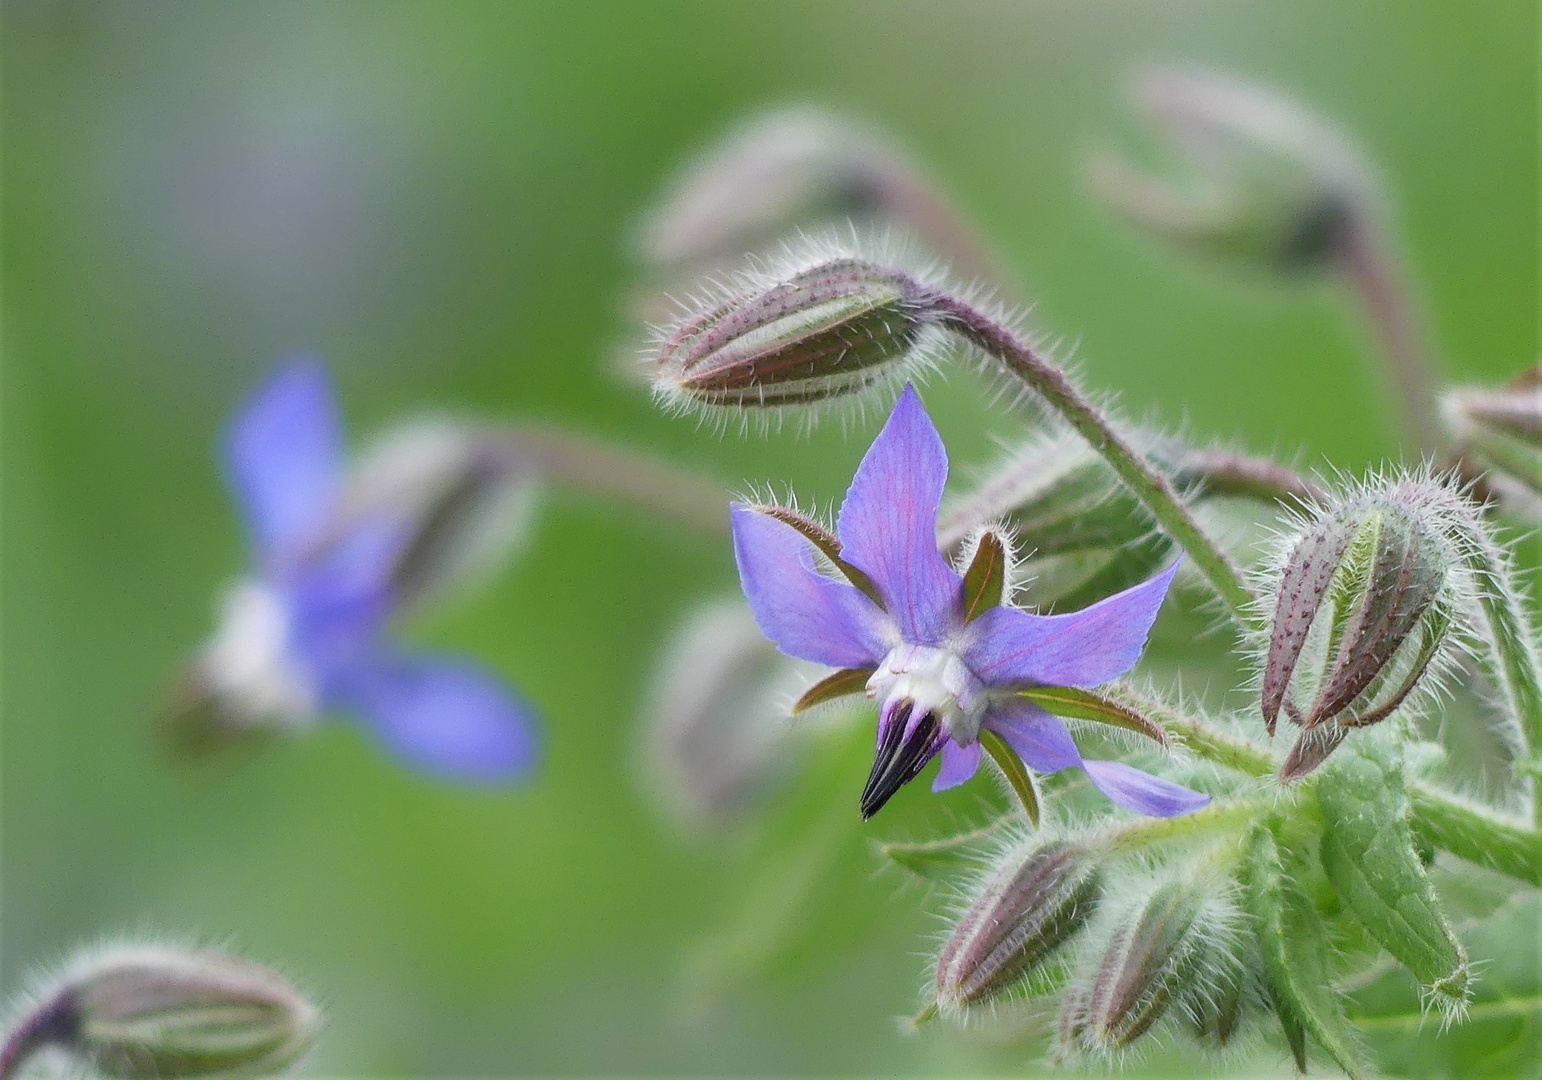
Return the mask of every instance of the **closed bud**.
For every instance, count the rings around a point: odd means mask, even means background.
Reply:
[[[1373,184],[1358,152],[1338,129],[1291,100],[1257,87],[1206,74],[1164,71],[1148,73],[1135,84],[1134,101],[1157,135],[1193,175],[1187,185],[1175,185],[1142,172],[1112,154],[1093,158],[1089,176],[1096,193],[1119,213],[1157,237],[1196,254],[1270,271],[1294,273],[1320,270],[1343,251],[1351,232],[1373,211]]]
[[[1011,995],[1063,943],[1083,926],[1097,905],[1102,882],[1096,862],[1086,849],[1068,842],[1051,842],[1026,850],[1016,849],[988,876],[942,948],[936,967],[936,990],[940,1009],[955,1013]]]
[[[403,606],[429,599],[489,568],[514,548],[525,531],[542,465],[533,449],[525,445],[519,431],[451,419],[428,419],[397,428],[379,439],[361,455],[347,482],[337,517],[318,545],[324,549],[333,538],[345,535],[359,522],[385,516],[403,522],[407,530],[391,578],[394,599]]]
[[[322,1025],[322,1015],[280,975],[258,964],[219,952],[160,946],[118,946],[85,958],[48,993],[30,1018],[49,1017],[48,1034],[33,1038],[30,1050],[53,1044],[103,1075],[127,1078],[154,1078],[276,1074],[293,1064],[311,1048]],[[22,1055],[11,1053],[29,1020],[24,1020],[7,1042],[10,1064],[18,1064]]]
[[[1100,1053],[1116,1051],[1131,1044],[1158,1022],[1175,1002],[1195,1000],[1208,993],[1207,963],[1226,936],[1223,921],[1207,902],[1203,882],[1171,880],[1159,886],[1136,905],[1110,918],[1110,931],[1103,948],[1093,956],[1091,965],[1063,1000],[1059,1025],[1061,1041],[1069,1046]]]
[[[1457,557],[1441,527],[1409,486],[1394,485],[1324,508],[1297,533],[1276,580],[1273,618],[1261,685],[1261,712],[1271,734],[1281,711],[1304,731],[1281,776],[1295,780],[1313,770],[1341,742],[1345,730],[1383,721],[1445,667],[1450,658],[1448,634],[1459,605],[1455,601]]]
[[[1455,457],[1463,478],[1472,481],[1479,492],[1497,502],[1504,511],[1530,523],[1542,523],[1542,363],[1496,390],[1466,388],[1449,391],[1441,400],[1441,413],[1456,444]]]
[[[727,824],[777,779],[787,762],[797,732],[789,713],[791,704],[823,668],[781,656],[759,630],[743,601],[729,600],[695,610],[667,648],[642,725],[644,774],[640,779],[679,824],[700,829]]]
[[[658,397],[685,406],[752,408],[806,405],[853,394],[885,382],[898,383],[911,371],[914,358],[936,326],[935,291],[913,276],[856,257],[838,256],[788,271],[746,278],[731,295],[686,317],[666,333],[652,354],[653,380]]]

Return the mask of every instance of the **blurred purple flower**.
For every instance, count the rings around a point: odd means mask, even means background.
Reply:
[[[964,581],[938,551],[934,529],[948,469],[945,448],[914,390],[908,385],[858,469],[838,515],[838,539],[782,508],[732,505],[736,557],[745,594],[761,630],[787,655],[844,669],[851,674],[842,686],[859,687],[880,703],[875,762],[861,801],[862,816],[868,819],[939,752],[942,760],[932,790],[951,788],[970,778],[979,767],[981,727],[998,735],[1031,768],[1044,773],[1077,766],[1114,802],[1144,815],[1175,816],[1203,807],[1210,798],[1120,763],[1083,759],[1062,721],[1014,692],[1028,687],[1093,687],[1121,676],[1135,665],[1177,566],[1078,612],[1042,617],[1000,603],[965,619]],[[809,540],[816,540],[852,585],[816,571]]]
[[[458,657],[404,651],[391,644],[387,632],[400,604],[392,578],[412,537],[412,519],[384,504],[361,516],[342,513],[345,472],[344,440],[327,373],[317,362],[299,361],[282,368],[237,411],[221,444],[224,468],[245,521],[255,562],[253,576],[232,590],[221,629],[206,654],[205,665],[227,692],[242,699],[245,713],[301,724],[333,710],[359,715],[391,750],[414,765],[456,780],[491,782],[517,779],[533,764],[536,749],[531,711],[489,672]]]

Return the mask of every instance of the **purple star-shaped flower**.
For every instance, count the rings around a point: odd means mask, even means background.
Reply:
[[[880,704],[874,766],[860,805],[866,819],[939,753],[942,759],[932,790],[944,790],[970,779],[981,761],[980,730],[995,732],[1031,768],[1044,773],[1079,766],[1099,789],[1119,805],[1148,816],[1177,816],[1207,804],[1207,797],[1118,762],[1083,759],[1062,721],[1016,692],[1033,687],[1095,687],[1125,674],[1136,663],[1176,568],[1075,613],[1041,617],[1000,603],[966,613],[964,580],[938,551],[934,530],[948,470],[945,448],[916,394],[908,385],[859,467],[838,515],[837,537],[781,508],[732,505],[735,551],[743,590],[760,628],[783,654],[844,669],[843,689],[862,689]],[[817,571],[811,553],[817,544],[848,579],[839,581]]]
[[[388,748],[415,765],[457,780],[502,781],[520,777],[536,758],[531,712],[491,672],[458,657],[404,651],[390,644],[386,632],[399,606],[391,577],[412,536],[411,521],[383,505],[365,514],[343,515],[345,464],[342,430],[327,375],[319,364],[301,361],[281,369],[238,410],[225,434],[221,450],[226,473],[245,520],[255,562],[253,575],[230,591],[221,627],[201,659],[212,689],[248,721],[300,726],[331,710],[360,715]]]

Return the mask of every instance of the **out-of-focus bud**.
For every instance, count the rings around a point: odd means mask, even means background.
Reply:
[[[1093,189],[1116,211],[1163,240],[1198,254],[1271,271],[1296,273],[1320,270],[1341,253],[1351,230],[1373,214],[1376,198],[1370,173],[1358,151],[1340,130],[1291,100],[1265,90],[1214,75],[1192,72],[1152,71],[1135,80],[1132,98],[1157,135],[1193,175],[1186,185],[1171,184],[1139,170],[1113,154],[1097,155],[1088,166]]]
[[[789,716],[789,706],[821,668],[781,656],[764,638],[743,602],[731,599],[694,611],[668,648],[642,726],[645,774],[641,779],[680,824],[698,828],[726,824],[776,778],[794,740],[796,722]]]
[[[334,527],[322,536],[323,549],[331,538],[347,534],[357,522],[384,515],[406,522],[408,539],[403,543],[391,580],[396,602],[407,606],[442,593],[494,566],[514,549],[530,519],[541,464],[523,444],[518,431],[451,419],[431,419],[398,428],[382,437],[361,455],[349,478]]]
[[[1274,614],[1261,685],[1261,712],[1271,734],[1280,711],[1305,730],[1281,777],[1294,780],[1314,769],[1342,740],[1343,730],[1383,721],[1449,660],[1448,635],[1457,606],[1453,596],[1458,558],[1437,523],[1426,520],[1425,507],[1396,484],[1323,510],[1299,530],[1275,584]]]
[[[1463,479],[1472,482],[1479,493],[1496,501],[1502,510],[1530,524],[1542,523],[1542,364],[1538,364],[1498,390],[1462,388],[1447,392],[1441,399],[1440,412],[1456,445],[1453,456]]]
[[[1131,1044],[1160,1020],[1173,1002],[1202,993],[1205,979],[1201,977],[1209,951],[1224,943],[1228,933],[1214,912],[1208,911],[1203,883],[1196,881],[1168,881],[1155,889],[1139,903],[1112,921],[1110,937],[1089,971],[1063,1000],[1059,1024],[1061,1043],[1097,1053],[1110,1053]]]
[[[159,946],[120,946],[92,954],[78,962],[6,1039],[6,1077],[31,1052],[48,1045],[61,1049],[103,1075],[128,1078],[272,1075],[286,1069],[311,1049],[323,1023],[322,1014],[279,975],[260,965],[220,952]]]
[[[851,222],[870,228],[896,227],[918,236],[930,249],[941,253],[968,275],[996,279],[994,261],[936,184],[911,158],[880,133],[834,115],[806,108],[790,108],[752,117],[683,168],[644,223],[637,242],[641,259],[656,266],[691,272],[737,260],[750,251],[766,251],[773,241],[796,230],[807,232]]]
[[[915,277],[855,257],[837,256],[781,272],[747,277],[731,295],[687,317],[666,332],[653,354],[654,391],[662,400],[687,406],[768,407],[809,404],[853,394],[884,382],[898,382],[911,368],[910,362],[937,325],[933,290]]]
[[[1101,881],[1096,862],[1086,848],[1060,841],[1012,850],[986,878],[944,945],[937,964],[935,982],[939,1009],[953,1014],[1010,996],[1057,948],[1085,924],[1097,905]]]

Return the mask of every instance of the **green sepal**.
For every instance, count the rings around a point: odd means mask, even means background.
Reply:
[[[987,610],[1002,603],[1006,578],[1006,551],[999,536],[993,531],[986,531],[981,535],[976,552],[963,578],[964,606],[964,622],[971,621]]]
[[[1323,868],[1344,902],[1375,939],[1450,1008],[1458,1008],[1467,994],[1469,972],[1466,955],[1446,920],[1417,849],[1404,782],[1401,746],[1390,738],[1347,740],[1314,788],[1325,826],[1320,852]]]
[[[1259,824],[1249,836],[1245,877],[1251,911],[1255,917],[1261,952],[1263,980],[1299,1068],[1305,1071],[1305,1034],[1309,1034],[1353,1080],[1367,1075],[1341,1006],[1330,985],[1326,949],[1328,931],[1310,898],[1286,875],[1279,841],[1269,825]]]
[[[803,693],[791,708],[791,713],[795,715],[809,708],[843,696],[862,692],[875,669],[871,668],[840,669],[816,683]]]
[[[1037,687],[1016,691],[1016,695],[1039,705],[1054,715],[1104,724],[1133,732],[1156,741],[1165,748],[1170,747],[1170,738],[1162,726],[1129,703],[1109,694],[1067,687]]]
[[[982,747],[990,756],[1018,797],[1029,821],[1036,829],[1040,823],[1039,799],[1031,776],[1026,767],[1011,748],[999,736],[987,729],[982,729],[979,734],[979,741]]]

